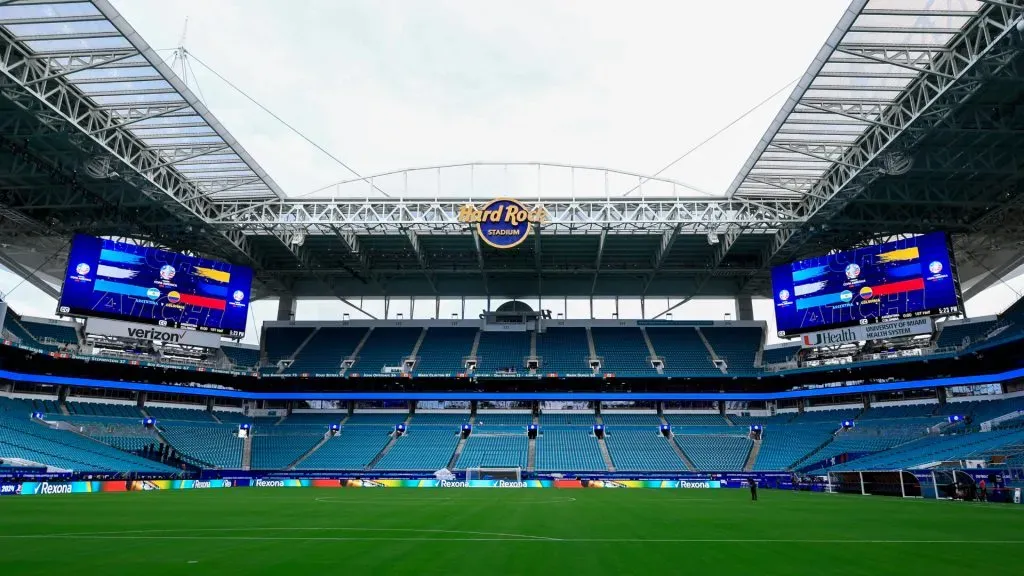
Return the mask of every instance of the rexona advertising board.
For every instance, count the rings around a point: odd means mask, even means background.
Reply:
[[[548,488],[565,489],[582,488],[701,489],[727,488],[727,483],[721,480],[686,479],[680,480],[571,479],[541,480],[468,480],[408,479],[303,479],[281,478],[239,478],[235,479],[194,480],[161,480],[42,482],[6,483],[0,484],[0,495],[48,495],[123,492],[238,488],[250,487],[255,488],[431,488],[435,489],[454,488]]]
[[[481,241],[494,248],[505,249],[516,247],[526,240],[533,223],[541,224],[549,218],[545,208],[539,204],[530,209],[517,200],[505,198],[497,198],[479,208],[472,204],[466,204],[459,210],[458,221],[463,223],[474,224]]]

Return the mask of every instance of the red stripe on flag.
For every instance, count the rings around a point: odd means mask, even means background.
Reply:
[[[197,306],[224,311],[226,307],[226,301],[218,299],[195,295],[185,294],[181,294],[180,298],[180,302],[184,304],[189,304]]]
[[[924,289],[924,278],[916,278],[910,280],[902,281],[883,285],[873,288],[873,297],[878,297],[893,294],[920,290]]]

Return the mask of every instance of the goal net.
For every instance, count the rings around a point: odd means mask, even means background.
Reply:
[[[521,468],[516,467],[510,468],[476,467],[478,468],[470,468],[466,469],[466,481],[479,480],[496,480],[513,481],[517,482],[521,481]]]

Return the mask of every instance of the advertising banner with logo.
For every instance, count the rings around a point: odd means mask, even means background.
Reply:
[[[909,319],[897,320],[884,323],[850,327],[841,329],[818,332],[804,335],[801,339],[802,348],[811,348],[840,345],[864,341],[879,340],[933,333],[934,328],[932,318],[925,317]]]
[[[210,348],[219,348],[221,344],[221,338],[219,334],[199,331],[108,320],[99,318],[89,318],[86,323],[86,332],[94,334],[141,340],[154,341]]]
[[[584,488],[643,488],[666,489],[716,489],[722,487],[721,482],[717,480],[604,480],[586,480],[581,482]]]
[[[22,485],[13,483],[0,483],[0,496],[20,495],[22,491]]]
[[[463,205],[458,215],[459,222],[475,225],[479,239],[489,246],[499,249],[515,248],[526,240],[531,230],[531,224],[542,224],[549,218],[545,208],[539,204],[530,209],[517,200],[506,198],[496,198],[479,209],[472,204]]]
[[[344,479],[340,481],[342,487],[351,488],[550,488],[555,484],[549,480],[524,480],[520,481],[498,480],[473,480],[467,481],[430,479],[416,480],[390,479]]]

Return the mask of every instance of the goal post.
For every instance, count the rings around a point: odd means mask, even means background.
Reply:
[[[521,468],[517,467],[476,467],[466,469],[465,474],[466,481],[483,480],[499,480],[521,482]]]

